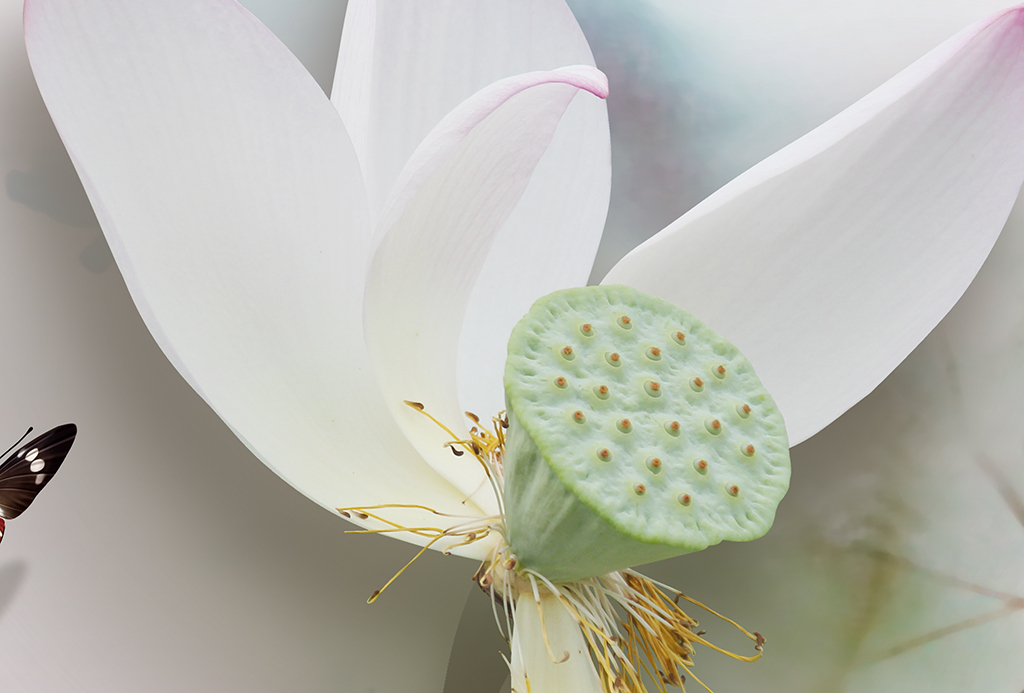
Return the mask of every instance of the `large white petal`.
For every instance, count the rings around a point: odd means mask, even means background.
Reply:
[[[518,205],[494,241],[494,245],[483,265],[468,304],[458,351],[458,386],[461,405],[481,414],[492,414],[504,408],[503,373],[509,334],[535,300],[558,289],[585,285],[591,274],[606,220],[611,184],[611,161],[606,102],[581,94],[571,102],[544,156],[539,163]]]
[[[604,281],[628,283],[692,309],[747,353],[785,414],[794,444],[817,432],[872,389],[911,351],[962,294],[990,249],[1018,193],[1024,173],[1024,30],[1024,12],[1018,7],[967,28],[845,112],[733,181],[620,262]]]
[[[454,490],[423,463],[393,425],[367,363],[361,325],[362,296],[369,241],[364,196],[356,158],[336,111],[294,57],[246,11],[226,0],[184,4],[150,0],[91,2],[29,0],[25,10],[26,40],[40,90],[75,163],[133,297],[152,334],[178,370],[260,458],[294,486],[324,506],[413,501],[448,510],[467,510]]]
[[[381,210],[400,172],[415,149],[448,112],[488,84],[519,74],[577,64],[593,65],[593,58],[582,33],[563,0],[417,0],[414,4],[400,0],[351,0],[348,6],[332,97],[347,126],[364,170],[372,213]]]
[[[342,114],[357,150],[366,177],[373,216],[380,212],[409,156],[444,115],[487,84],[513,75],[574,64],[593,65],[593,57],[576,22],[562,0],[425,0],[412,4],[392,1],[354,0],[349,4],[332,98]],[[537,297],[558,289],[585,283],[590,274],[604,224],[610,185],[610,151],[605,103],[580,97],[571,104],[518,207],[499,234],[466,309],[466,327],[459,344],[459,390],[465,407],[490,415],[503,407],[501,376],[508,333]]]
[[[447,439],[437,427],[401,403],[405,400],[420,401],[454,431],[465,432],[456,389],[457,345],[468,300],[491,248],[528,186],[534,169],[543,156],[565,111],[574,98],[598,100],[586,91],[604,97],[607,86],[604,75],[592,67],[580,66],[507,78],[486,88],[448,115],[426,139],[403,172],[382,220],[387,230],[376,251],[367,280],[365,320],[368,347],[378,372],[382,389],[404,431],[436,469],[467,493],[482,492],[478,503],[493,503],[490,489],[483,486],[479,467],[454,459],[441,445]],[[527,263],[515,267],[521,276],[507,290],[535,290],[528,282],[539,274]],[[525,244],[523,255],[546,252],[531,237],[512,239]],[[592,229],[566,230],[568,242],[577,242]],[[568,158],[561,162],[564,171],[576,162]]]

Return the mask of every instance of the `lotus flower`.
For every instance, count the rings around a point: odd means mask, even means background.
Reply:
[[[401,399],[426,400],[449,423],[465,405],[484,412],[500,407],[500,351],[511,324],[540,293],[585,281],[600,230],[607,190],[607,151],[599,102],[576,89],[603,94],[600,78],[587,68],[562,68],[589,60],[581,35],[560,3],[500,7],[518,19],[485,36],[483,18],[433,13],[437,33],[364,3],[351,4],[332,111],[309,78],[265,30],[230,3],[211,2],[186,12],[149,3],[89,5],[31,0],[26,7],[26,38],[40,89],[70,151],[141,313],[170,360],[257,455],[305,494],[326,506],[412,502],[465,513],[465,497],[486,511],[479,475],[458,469]],[[934,326],[966,288],[990,249],[1021,186],[1019,9],[970,27],[843,114],[737,179],[628,256],[608,277],[687,306],[729,337],[752,359],[786,416],[794,444],[812,435],[876,386]]]

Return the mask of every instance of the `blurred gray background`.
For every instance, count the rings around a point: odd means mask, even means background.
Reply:
[[[497,693],[507,678],[486,600],[470,592],[472,563],[429,553],[371,607],[363,600],[411,556],[409,545],[376,537],[345,536],[346,524],[304,499],[252,457],[165,360],[139,319],[31,78],[20,35],[20,1],[0,0],[0,169],[6,188],[0,199],[0,309],[5,332],[0,348],[0,437],[10,444],[27,428],[78,422],[81,434],[61,474],[25,516],[11,523],[0,551],[0,686],[6,691],[165,691],[194,690]],[[877,391],[832,426],[794,451],[793,487],[769,536],[751,544],[722,546],[644,569],[768,636],[765,660],[753,665],[732,663],[713,653],[699,652],[697,674],[717,691],[945,690],[1018,693],[1024,686],[1024,665],[1017,663],[1024,626],[1024,535],[1013,495],[1024,493],[1021,389],[1024,383],[1024,226],[1017,210],[979,278],[943,324]],[[614,178],[608,227],[592,280],[599,280],[616,259],[734,176],[845,107],[961,28],[1000,6],[986,0],[806,1],[571,0],[600,65],[610,75]],[[248,0],[245,4],[285,42],[326,90],[331,84],[345,3],[316,0]],[[706,620],[723,644],[747,648],[728,628]]]

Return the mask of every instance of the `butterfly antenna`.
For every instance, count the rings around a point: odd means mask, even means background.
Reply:
[[[0,456],[0,458],[3,458],[23,441],[29,434],[34,428],[30,426],[26,432],[19,440]]]

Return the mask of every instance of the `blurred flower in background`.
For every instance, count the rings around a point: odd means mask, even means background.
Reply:
[[[6,404],[5,421],[20,416],[80,418],[83,409],[96,434],[92,458],[61,501],[53,498],[48,523],[0,560],[0,610],[0,648],[30,664],[44,641],[53,667],[44,673],[29,664],[6,673],[25,687],[40,675],[53,686],[74,681],[86,690],[125,687],[153,676],[169,690],[198,682],[273,691],[281,680],[314,690],[342,685],[348,690],[439,689],[452,630],[451,605],[461,602],[464,565],[431,560],[406,592],[389,591],[390,606],[338,605],[342,594],[366,595],[404,554],[401,545],[335,537],[339,525],[265,473],[174,374],[151,343],[117,279],[97,278],[81,254],[93,241],[87,216],[61,211],[75,187],[56,195],[45,187],[65,174],[68,166],[24,73],[5,74],[4,93],[24,94],[26,112],[3,120],[8,192],[2,212],[18,228],[36,232],[5,239],[8,256],[26,258],[3,295],[32,297],[4,308],[32,341],[10,347],[5,360],[30,363],[38,374],[14,377],[8,388],[25,398]],[[1024,685],[1013,667],[1014,615],[945,636],[865,668],[864,664],[944,627],[1000,607],[999,600],[942,577],[949,574],[988,588],[1021,593],[1019,525],[999,490],[1023,486],[1012,474],[1023,453],[1013,422],[1019,421],[1021,250],[1014,218],[976,285],[933,337],[860,407],[795,451],[794,487],[771,534],[755,544],[724,547],[658,566],[654,574],[770,633],[769,656],[758,665],[718,667],[712,655],[702,658],[699,671],[721,691],[778,685],[785,690],[840,688],[852,671],[855,684],[898,691],[925,681],[934,690],[1013,690]],[[953,32],[998,6],[918,3],[810,10],[805,3],[761,9],[749,3],[718,3],[673,14],[654,4],[637,4],[631,13],[611,2],[576,2],[573,7],[619,99],[611,106],[616,177],[604,268],[639,240],[633,233],[657,230],[736,174],[842,108]],[[333,45],[313,52],[325,7],[265,3],[253,8],[310,65],[333,66]],[[25,70],[9,6],[5,6],[3,45],[13,65]],[[492,646],[474,660],[487,667],[480,677],[503,675]],[[35,150],[48,153],[35,180],[28,175]],[[458,638],[449,692],[463,669]],[[1006,477],[1005,484],[978,463],[980,452]],[[431,613],[421,593],[426,578],[438,605]],[[38,133],[31,147],[5,131]],[[95,646],[87,642],[98,623],[107,628]],[[397,650],[409,667],[386,666]],[[199,621],[213,625],[212,636],[195,632]]]

